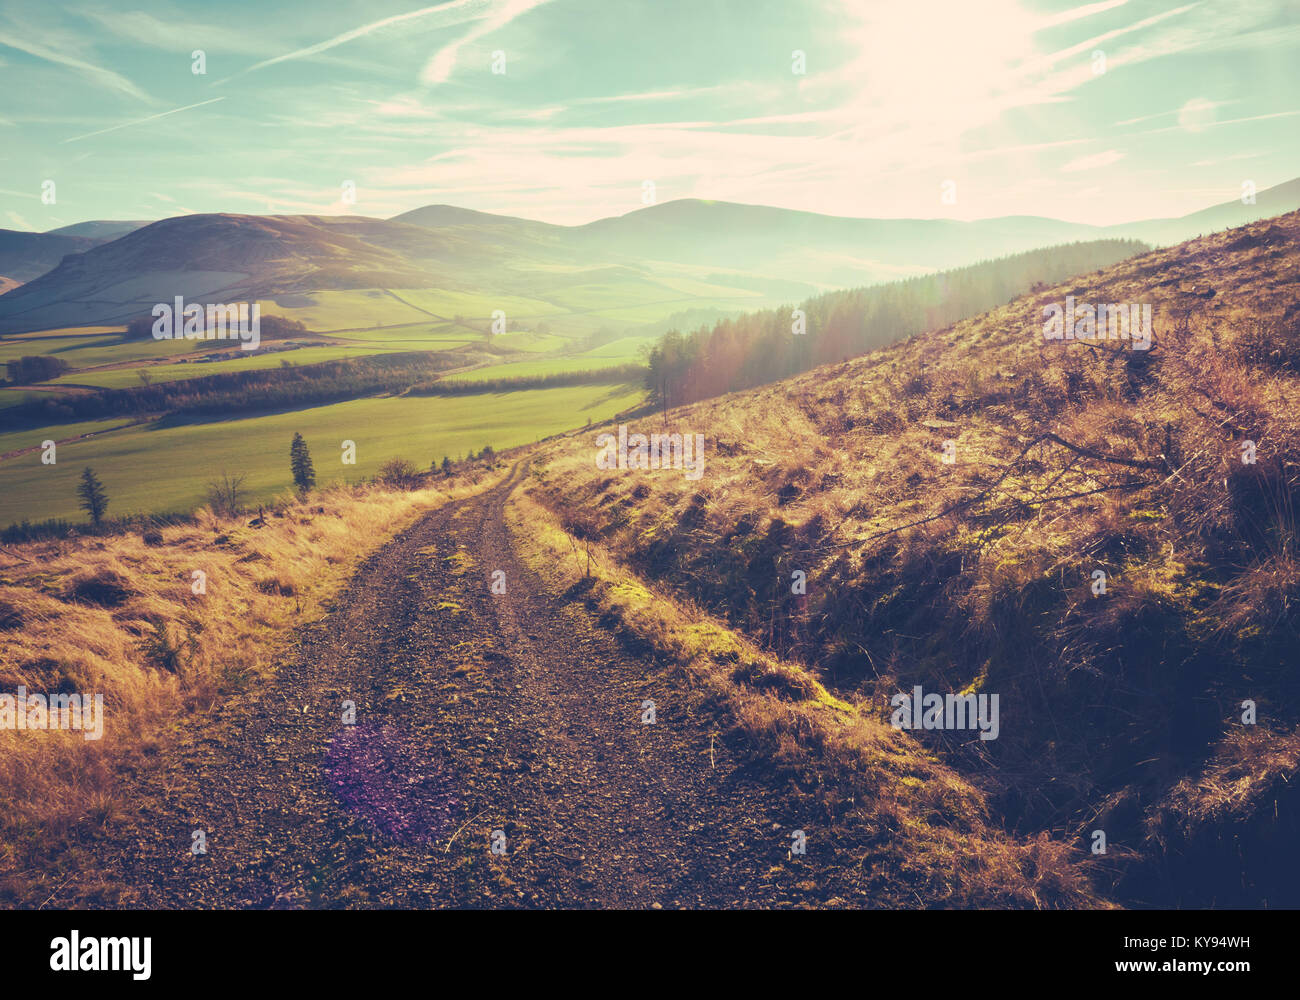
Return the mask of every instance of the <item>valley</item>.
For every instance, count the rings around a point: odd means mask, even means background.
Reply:
[[[617,253],[598,225],[580,239],[522,220],[472,219],[476,227],[518,231],[534,255],[509,291],[370,283],[373,271],[339,272],[335,253],[418,270],[406,252],[467,241],[467,216],[438,210],[392,228],[373,221],[198,219],[191,226],[264,227],[279,249],[249,252],[267,267],[258,282],[206,251],[186,259],[195,302],[238,290],[264,311],[261,345],[148,337],[131,301],[95,297],[124,289],[116,269],[177,251],[168,226],[137,228],[21,286],[0,359],[37,378],[0,395],[0,617],[24,637],[0,669],[30,692],[97,683],[120,724],[91,748],[50,742],[72,767],[35,781],[41,753],[10,761],[4,851],[36,878],[0,880],[11,905],[190,907],[1271,907],[1300,899],[1278,847],[1296,832],[1295,636],[1298,212],[1161,248],[1123,238],[1054,245],[880,284],[827,291],[788,273],[769,290],[751,246],[662,268],[650,255],[597,266],[591,254]],[[675,253],[677,207],[656,217],[641,253]],[[84,523],[85,468],[108,497],[104,523]],[[142,270],[131,282],[140,304],[180,272]],[[310,486],[294,485],[289,443],[300,435],[312,463]],[[1136,322],[1100,317],[1088,303],[1126,303]],[[243,610],[220,622],[203,602],[209,593]],[[202,564],[211,590],[190,591],[193,565]],[[58,621],[76,622],[65,643],[46,633]],[[55,826],[57,850],[36,849]]]

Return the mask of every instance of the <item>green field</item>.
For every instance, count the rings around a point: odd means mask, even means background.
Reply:
[[[0,340],[0,363],[30,355],[51,355],[59,358],[75,369],[128,361],[141,361],[153,358],[183,355],[191,351],[207,349],[208,345],[198,341],[141,339],[127,339],[121,328],[79,328],[74,330],[10,337]]]
[[[433,320],[451,322],[457,316],[479,322],[488,321],[496,309],[505,311],[508,319],[534,319],[563,314],[567,308],[548,301],[517,296],[484,294],[438,289],[375,289],[304,292],[261,302],[263,314],[275,314],[302,321],[313,331],[339,331],[366,330]]]
[[[581,356],[592,363],[603,361],[618,364],[634,362],[642,359],[646,349],[657,341],[659,337],[646,335],[620,338],[587,351]]]
[[[366,344],[386,345],[403,350],[450,350],[473,343],[481,343],[484,339],[483,332],[453,323],[423,321],[410,324],[374,329],[360,329],[334,335],[335,339],[362,342]]]
[[[171,381],[244,371],[277,368],[283,365],[307,365],[348,358],[371,356],[398,350],[394,345],[376,345],[372,347],[315,347],[275,352],[243,352],[233,360],[211,363],[183,363],[149,365],[133,368],[89,369],[62,376],[46,384],[75,384],[111,388],[136,387],[142,385],[139,372],[145,371],[153,382]]]
[[[567,339],[549,334],[541,334],[525,331],[514,331],[492,336],[488,340],[494,348],[527,353],[552,353],[572,349],[573,344]]]
[[[386,459],[404,457],[423,469],[446,454],[456,458],[488,444],[500,450],[585,424],[589,418],[596,423],[637,404],[644,394],[637,387],[579,386],[459,397],[410,397],[362,399],[302,410],[238,419],[163,423],[135,427],[59,447],[57,466],[41,466],[39,452],[0,462],[0,524],[59,517],[84,521],[76,501],[76,482],[84,466],[91,465],[109,492],[109,515],[190,510],[205,501],[205,484],[223,470],[244,474],[252,501],[268,499],[290,487],[289,446],[294,432],[301,432],[310,447],[320,485],[340,480],[354,481],[374,474]],[[12,448],[112,425],[112,420],[82,425],[62,425],[0,436],[0,447]],[[343,440],[356,442],[356,466],[341,465]]]
[[[0,392],[0,410],[17,405],[33,399],[40,399],[44,395],[40,392],[21,389],[2,388]]]
[[[0,455],[27,448],[38,447],[46,440],[61,441],[126,425],[132,422],[132,417],[118,417],[74,423],[64,423],[31,429],[0,432]],[[30,458],[40,465],[40,453],[10,461],[23,462]],[[0,471],[8,467],[9,463],[0,466]],[[57,457],[63,457],[60,449]]]
[[[603,358],[591,356],[513,362],[489,366],[447,376],[450,380],[463,381],[485,381],[500,378],[532,377],[571,372],[599,370],[605,368],[615,367],[633,362],[638,359],[621,357]]]
[[[438,289],[400,289],[392,292],[394,296],[412,305],[440,317],[451,319],[457,316],[482,322],[488,321],[496,310],[505,311],[508,321],[514,319],[535,319],[562,314],[566,309],[552,302],[516,296],[472,293]]]
[[[384,289],[362,289],[358,290],[334,290],[286,295],[274,300],[260,300],[262,315],[274,314],[301,321],[312,331],[320,331],[364,329],[425,321],[431,318],[427,313],[401,301]]]
[[[290,488],[288,449],[293,433],[302,432],[312,451],[320,484],[371,477],[388,458],[403,457],[424,470],[447,454],[454,459],[489,445],[500,450],[606,418],[637,405],[645,394],[638,384],[561,387],[479,395],[365,398],[294,411],[222,419],[169,417],[135,425],[126,416],[7,432],[0,417],[0,455],[58,440],[57,465],[42,466],[38,450],[0,462],[0,525],[59,517],[81,522],[75,487],[84,466],[92,466],[109,491],[109,516],[189,511],[205,502],[207,483],[224,471],[244,475],[250,502],[265,501]],[[581,354],[588,335],[618,336],[622,324],[610,316],[638,322],[663,316],[671,303],[696,294],[727,296],[727,290],[681,277],[663,284],[637,276],[620,281],[617,269],[575,270],[562,294],[545,281],[508,296],[439,289],[367,289],[287,294],[262,304],[263,313],[301,320],[311,332],[296,339],[321,345],[205,363],[181,361],[182,356],[209,354],[213,347],[204,341],[127,339],[122,328],[104,326],[41,331],[0,340],[0,363],[26,355],[55,355],[72,370],[38,389],[0,389],[0,414],[22,401],[81,392],[76,386],[115,389],[140,387],[142,371],[153,384],[404,351],[464,352],[467,366],[496,353],[501,361],[449,377],[476,381],[588,371],[636,362],[649,336],[627,336]],[[483,332],[498,308],[517,329],[491,337]],[[343,467],[341,443],[355,441],[357,464]],[[88,441],[68,440],[92,432]]]

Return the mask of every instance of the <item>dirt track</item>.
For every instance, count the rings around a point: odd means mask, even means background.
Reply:
[[[716,721],[673,690],[665,670],[619,644],[573,593],[552,593],[517,557],[501,513],[515,478],[498,488],[429,515],[364,563],[332,614],[304,631],[299,656],[281,666],[277,678],[222,707],[134,778],[141,817],[107,831],[86,860],[95,880],[122,889],[118,904],[156,907],[441,906],[594,907],[809,905],[824,899],[803,859],[787,852],[800,818],[782,814],[785,797],[745,767],[715,733]],[[94,904],[70,886],[49,905]],[[506,573],[507,594],[492,594],[488,586],[494,569]],[[207,855],[192,855],[192,830],[206,830]],[[342,726],[343,701],[356,702],[355,726]],[[643,700],[656,701],[656,724],[642,723]],[[503,854],[491,853],[492,831],[504,833]]]

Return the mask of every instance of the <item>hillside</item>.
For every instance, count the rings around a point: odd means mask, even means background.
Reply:
[[[677,329],[668,331],[649,351],[647,384],[656,405],[692,402],[729,391],[757,386],[831,361],[842,360],[984,312],[1030,290],[1116,263],[1151,248],[1137,241],[1100,240],[1039,249],[934,274],[862,288],[830,292],[788,307],[724,319],[684,335]]]
[[[39,233],[0,229],[0,296],[15,286],[36,278],[52,270],[68,255],[81,253],[113,240],[148,224],[142,221],[87,221]]]
[[[194,521],[5,548],[0,598],[7,684],[54,691],[95,675],[114,723],[94,742],[63,732],[38,742],[0,730],[0,903],[22,906],[235,908],[444,906],[801,907],[1107,907],[1064,844],[1008,835],[990,820],[984,794],[912,739],[856,712],[799,669],[608,567],[585,574],[562,529],[517,494],[526,467],[517,454],[499,465],[490,456],[447,477],[407,477],[402,489],[376,484],[281,498],[250,519],[200,511]],[[211,831],[211,864],[174,849],[198,821]],[[490,566],[510,580],[504,593],[483,586]],[[207,590],[196,598],[188,582],[200,565]],[[503,830],[509,854],[483,850]],[[653,725],[641,718],[647,694],[658,707]],[[338,714],[341,699],[356,710],[355,728]],[[825,733],[815,751],[805,744],[809,733]]]
[[[0,275],[25,284],[0,295],[0,335],[73,326],[124,322],[175,296],[217,302],[262,299],[344,290],[437,290],[474,296],[475,316],[488,317],[496,304],[533,322],[550,311],[574,317],[565,336],[584,338],[609,323],[622,330],[692,308],[710,309],[714,315],[802,299],[821,291],[915,276],[1076,240],[1133,239],[1165,243],[1300,207],[1300,179],[1258,193],[1255,205],[1223,204],[1189,216],[1103,227],[1025,215],[977,220],[845,218],[764,206],[683,198],[578,226],[562,226],[443,205],[426,206],[387,220],[357,216],[190,215],[153,222],[86,222],[43,234],[0,231]],[[412,310],[413,317],[453,318],[433,310]],[[323,329],[345,328],[341,320]]]
[[[154,220],[91,220],[49,230],[47,234],[89,238],[104,241],[118,238],[150,224]]]
[[[1289,857],[1300,827],[1300,714],[1293,650],[1300,635],[1300,258],[1300,212],[1139,256],[1020,298],[979,317],[771,385],[629,421],[629,432],[703,434],[705,465],[698,482],[674,470],[617,472],[596,468],[596,434],[616,430],[608,423],[539,451],[532,494],[605,560],[622,566],[737,627],[770,653],[803,662],[828,691],[874,719],[889,720],[892,695],[912,690],[1000,695],[1001,735],[987,742],[957,731],[912,733],[981,790],[1006,829],[1070,844],[1101,888],[1128,906],[1300,906],[1300,872]],[[1155,339],[1149,351],[1131,350],[1128,341],[1045,341],[1044,309],[1071,296],[1079,303],[1150,303]],[[806,573],[806,595],[791,593],[793,572]],[[1090,854],[1100,829],[1109,843],[1105,854]]]
[[[1010,218],[967,222],[939,219],[851,219],[762,206],[684,199],[579,226],[573,234],[578,244],[604,252],[625,252],[633,246],[642,257],[724,267],[816,282],[821,287],[857,285],[947,268],[1069,240],[1095,238],[1095,229],[1050,219]]]
[[[1300,891],[1290,849],[1299,830],[1300,711],[1292,660],[1300,628],[1297,537],[1300,272],[1300,212],[1080,274],[940,330],[765,386],[636,417],[614,387],[594,387],[581,429],[549,398],[503,424],[529,429],[507,455],[490,450],[425,475],[429,427],[487,429],[482,401],[432,417],[416,395],[360,401],[344,420],[378,482],[283,496],[240,514],[130,520],[6,547],[0,604],[9,686],[54,691],[96,676],[120,724],[102,744],[63,734],[3,756],[0,899],[18,905],[241,907],[326,906],[947,907],[1296,906]],[[298,428],[316,445],[324,484],[336,439],[293,410],[258,423],[141,427],[103,465],[106,487],[124,514],[141,506],[115,477],[134,467],[150,494],[248,462],[251,447],[270,449],[266,474],[285,489],[284,441]],[[1151,304],[1153,342],[1044,340],[1044,314],[1064,301]],[[597,467],[596,437],[625,425],[633,432],[702,435],[703,467],[642,473]],[[900,730],[890,723],[894,697],[915,690],[1001,699],[990,730]],[[915,286],[939,317],[1023,280],[1021,260]],[[810,308],[810,354],[869,330],[870,311],[856,312]],[[198,823],[215,831],[211,866],[173,849]],[[197,564],[207,572],[211,606],[188,583]],[[405,435],[376,440],[381,407]],[[337,720],[341,701],[361,713],[356,735]],[[389,464],[397,440],[417,462]],[[500,831],[509,854],[484,853]]]
[[[353,216],[251,216],[227,214],[182,216],[147,225],[111,242],[68,257],[51,270],[0,298],[0,335],[85,325],[122,323],[149,312],[155,302],[171,302],[177,294],[194,302],[223,302],[265,299],[313,305],[323,291],[366,290],[388,300],[391,290],[438,290],[435,309],[407,303],[405,293],[395,300],[405,322],[454,318],[435,310],[450,301],[485,321],[498,306],[533,319],[552,313],[626,313],[642,323],[692,302],[712,307],[731,300],[754,306],[766,298],[750,288],[752,275],[701,281],[689,268],[600,253],[553,234],[551,226],[447,209],[411,213],[421,224]],[[602,323],[597,317],[576,323],[573,336],[586,335]],[[348,328],[347,319],[328,309],[327,329]],[[809,286],[793,285],[795,292],[807,294]]]
[[[1116,233],[1121,233],[1159,245],[1166,245],[1183,241],[1199,235],[1212,233],[1294,211],[1300,207],[1300,177],[1257,192],[1253,204],[1244,204],[1240,198],[1178,218],[1150,220],[1128,225],[1108,227]]]
[[[97,245],[101,241],[81,236],[28,232],[0,229],[0,275],[20,283],[32,280],[56,267],[66,255],[80,253]]]
[[[361,218],[263,217],[224,215],[188,215],[154,223],[113,241],[67,258],[51,271],[0,298],[0,332],[117,322],[148,314],[155,302],[171,302],[177,294],[191,301],[242,301],[305,288],[358,287],[420,283],[424,276],[407,258],[411,252],[438,253],[434,240],[422,230]]]

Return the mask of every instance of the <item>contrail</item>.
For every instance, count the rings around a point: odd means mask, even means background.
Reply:
[[[62,140],[62,143],[68,143],[114,131],[120,129],[148,122],[180,112],[224,100],[226,97],[218,97],[209,100],[163,112],[140,119],[123,123],[99,130]]]
[[[407,21],[422,18],[438,12],[448,12],[465,7],[485,7],[485,0],[450,0],[444,3],[389,17],[359,27],[311,46],[262,61],[218,82],[222,83],[234,78],[281,62],[314,55],[386,27]]]
[[[15,37],[6,32],[0,32],[0,45],[22,51],[40,59],[81,71],[121,91],[148,103],[153,103],[151,98],[125,77],[111,70],[73,57],[33,42]]]

